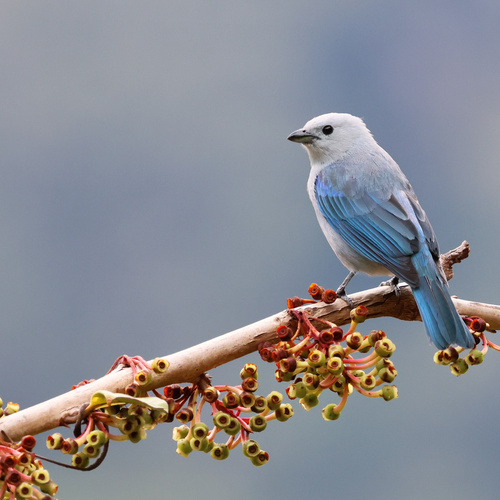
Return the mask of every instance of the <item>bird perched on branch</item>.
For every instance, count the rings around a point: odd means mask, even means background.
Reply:
[[[321,227],[329,243],[339,259],[351,271],[337,291],[339,295],[345,294],[345,287],[358,270],[371,275],[393,275],[391,282],[396,287],[399,280],[405,281],[411,288],[428,334],[437,348],[444,349],[453,344],[471,348],[475,343],[472,335],[455,309],[449,294],[447,281],[439,262],[439,250],[435,233],[409,182],[393,159],[377,143],[361,119],[349,114],[332,113],[315,117],[287,138],[304,146],[309,156],[311,168],[308,184],[308,192]]]

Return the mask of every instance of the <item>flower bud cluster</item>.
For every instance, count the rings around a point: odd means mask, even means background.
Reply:
[[[229,456],[229,452],[240,445],[243,453],[254,466],[265,465],[269,460],[269,454],[260,448],[259,443],[252,437],[257,433],[264,431],[271,420],[286,421],[293,415],[293,409],[290,404],[282,403],[283,395],[275,390],[266,396],[257,395],[258,385],[258,374],[256,365],[248,362],[240,372],[242,383],[237,386],[211,386],[206,378],[194,386],[187,407],[176,412],[176,418],[182,424],[173,430],[173,438],[177,443],[177,453],[186,458],[192,451],[202,451],[217,460],[224,460]],[[212,427],[201,421],[201,413],[204,405],[208,405],[212,415]]]
[[[18,443],[7,443],[2,441],[0,445],[0,500],[21,499],[51,499],[57,491],[58,487],[50,478],[49,474],[33,451],[36,441],[34,437],[27,435]]]
[[[467,372],[470,366],[478,365],[482,363],[486,354],[490,348],[500,352],[500,346],[495,344],[486,338],[485,331],[492,331],[487,323],[481,318],[474,316],[472,317],[465,317],[464,320],[475,340],[476,344],[469,352],[465,354],[466,349],[459,347],[455,347],[451,346],[446,349],[438,351],[434,354],[434,362],[439,365],[444,365],[449,366],[452,375],[459,376]],[[459,356],[464,352],[464,357]]]
[[[100,391],[93,395],[89,407],[85,410],[89,414],[75,426],[75,438],[64,438],[62,434],[57,432],[48,436],[46,442],[47,448],[53,450],[60,450],[63,454],[71,455],[73,468],[87,469],[91,466],[96,467],[104,457],[110,440],[121,441],[127,440],[136,443],[146,438],[148,430],[153,429],[158,423],[174,420],[166,397],[135,397],[123,394],[116,394],[105,391]],[[135,383],[139,388],[150,380],[153,372],[158,373],[165,370],[168,366],[167,361],[157,358],[150,367],[141,357],[133,357],[123,356],[115,362],[114,366],[125,363],[133,369]],[[113,434],[109,431],[110,427],[118,430],[120,434]],[[81,432],[82,423],[86,425]],[[146,392],[141,392],[147,396]],[[97,460],[91,463],[93,459]]]
[[[279,341],[275,343],[265,342],[259,346],[260,357],[265,361],[275,363],[277,367],[275,375],[278,382],[289,382],[286,392],[290,400],[298,399],[304,409],[309,410],[319,404],[319,397],[323,391],[328,390],[337,394],[340,398],[339,404],[329,404],[323,408],[322,415],[325,420],[337,420],[345,406],[348,397],[354,390],[365,396],[372,397],[381,397],[387,401],[399,397],[396,386],[383,384],[392,383],[396,376],[397,372],[390,358],[395,350],[395,344],[381,331],[373,331],[368,335],[363,335],[356,330],[357,326],[364,321],[368,313],[366,307],[359,306],[351,311],[351,321],[349,329],[345,332],[333,323],[313,317],[305,310],[293,310],[289,311],[297,320],[297,327],[293,330],[285,325],[278,327],[277,334]],[[313,298],[324,296],[325,292],[319,285],[312,284],[309,290]],[[357,355],[364,354],[363,358]]]

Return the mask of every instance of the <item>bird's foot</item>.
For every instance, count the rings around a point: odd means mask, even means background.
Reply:
[[[400,298],[401,294],[399,279],[397,276],[395,276],[389,280],[381,282],[379,286],[389,286],[398,298]]]
[[[339,287],[336,291],[337,297],[346,302],[351,309],[354,308],[354,304],[351,298],[346,294],[345,289],[346,288]]]

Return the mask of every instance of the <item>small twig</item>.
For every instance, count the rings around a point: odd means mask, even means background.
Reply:
[[[463,241],[461,245],[455,249],[451,250],[444,254],[440,255],[440,261],[444,271],[446,277],[448,281],[452,279],[454,275],[453,269],[453,265],[461,262],[470,255],[470,246],[467,241]]]

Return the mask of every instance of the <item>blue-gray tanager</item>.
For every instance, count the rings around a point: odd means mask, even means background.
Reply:
[[[356,272],[361,271],[370,275],[394,275],[393,284],[402,279],[411,287],[425,327],[433,343],[441,350],[452,344],[470,348],[476,345],[472,335],[457,312],[449,295],[447,281],[439,261],[439,250],[435,233],[410,184],[394,160],[376,142],[362,120],[349,114],[332,113],[315,117],[287,138],[303,145],[309,155],[311,170],[307,188],[320,225],[330,245],[340,260],[351,272],[339,289],[339,293],[344,293],[345,286]]]

